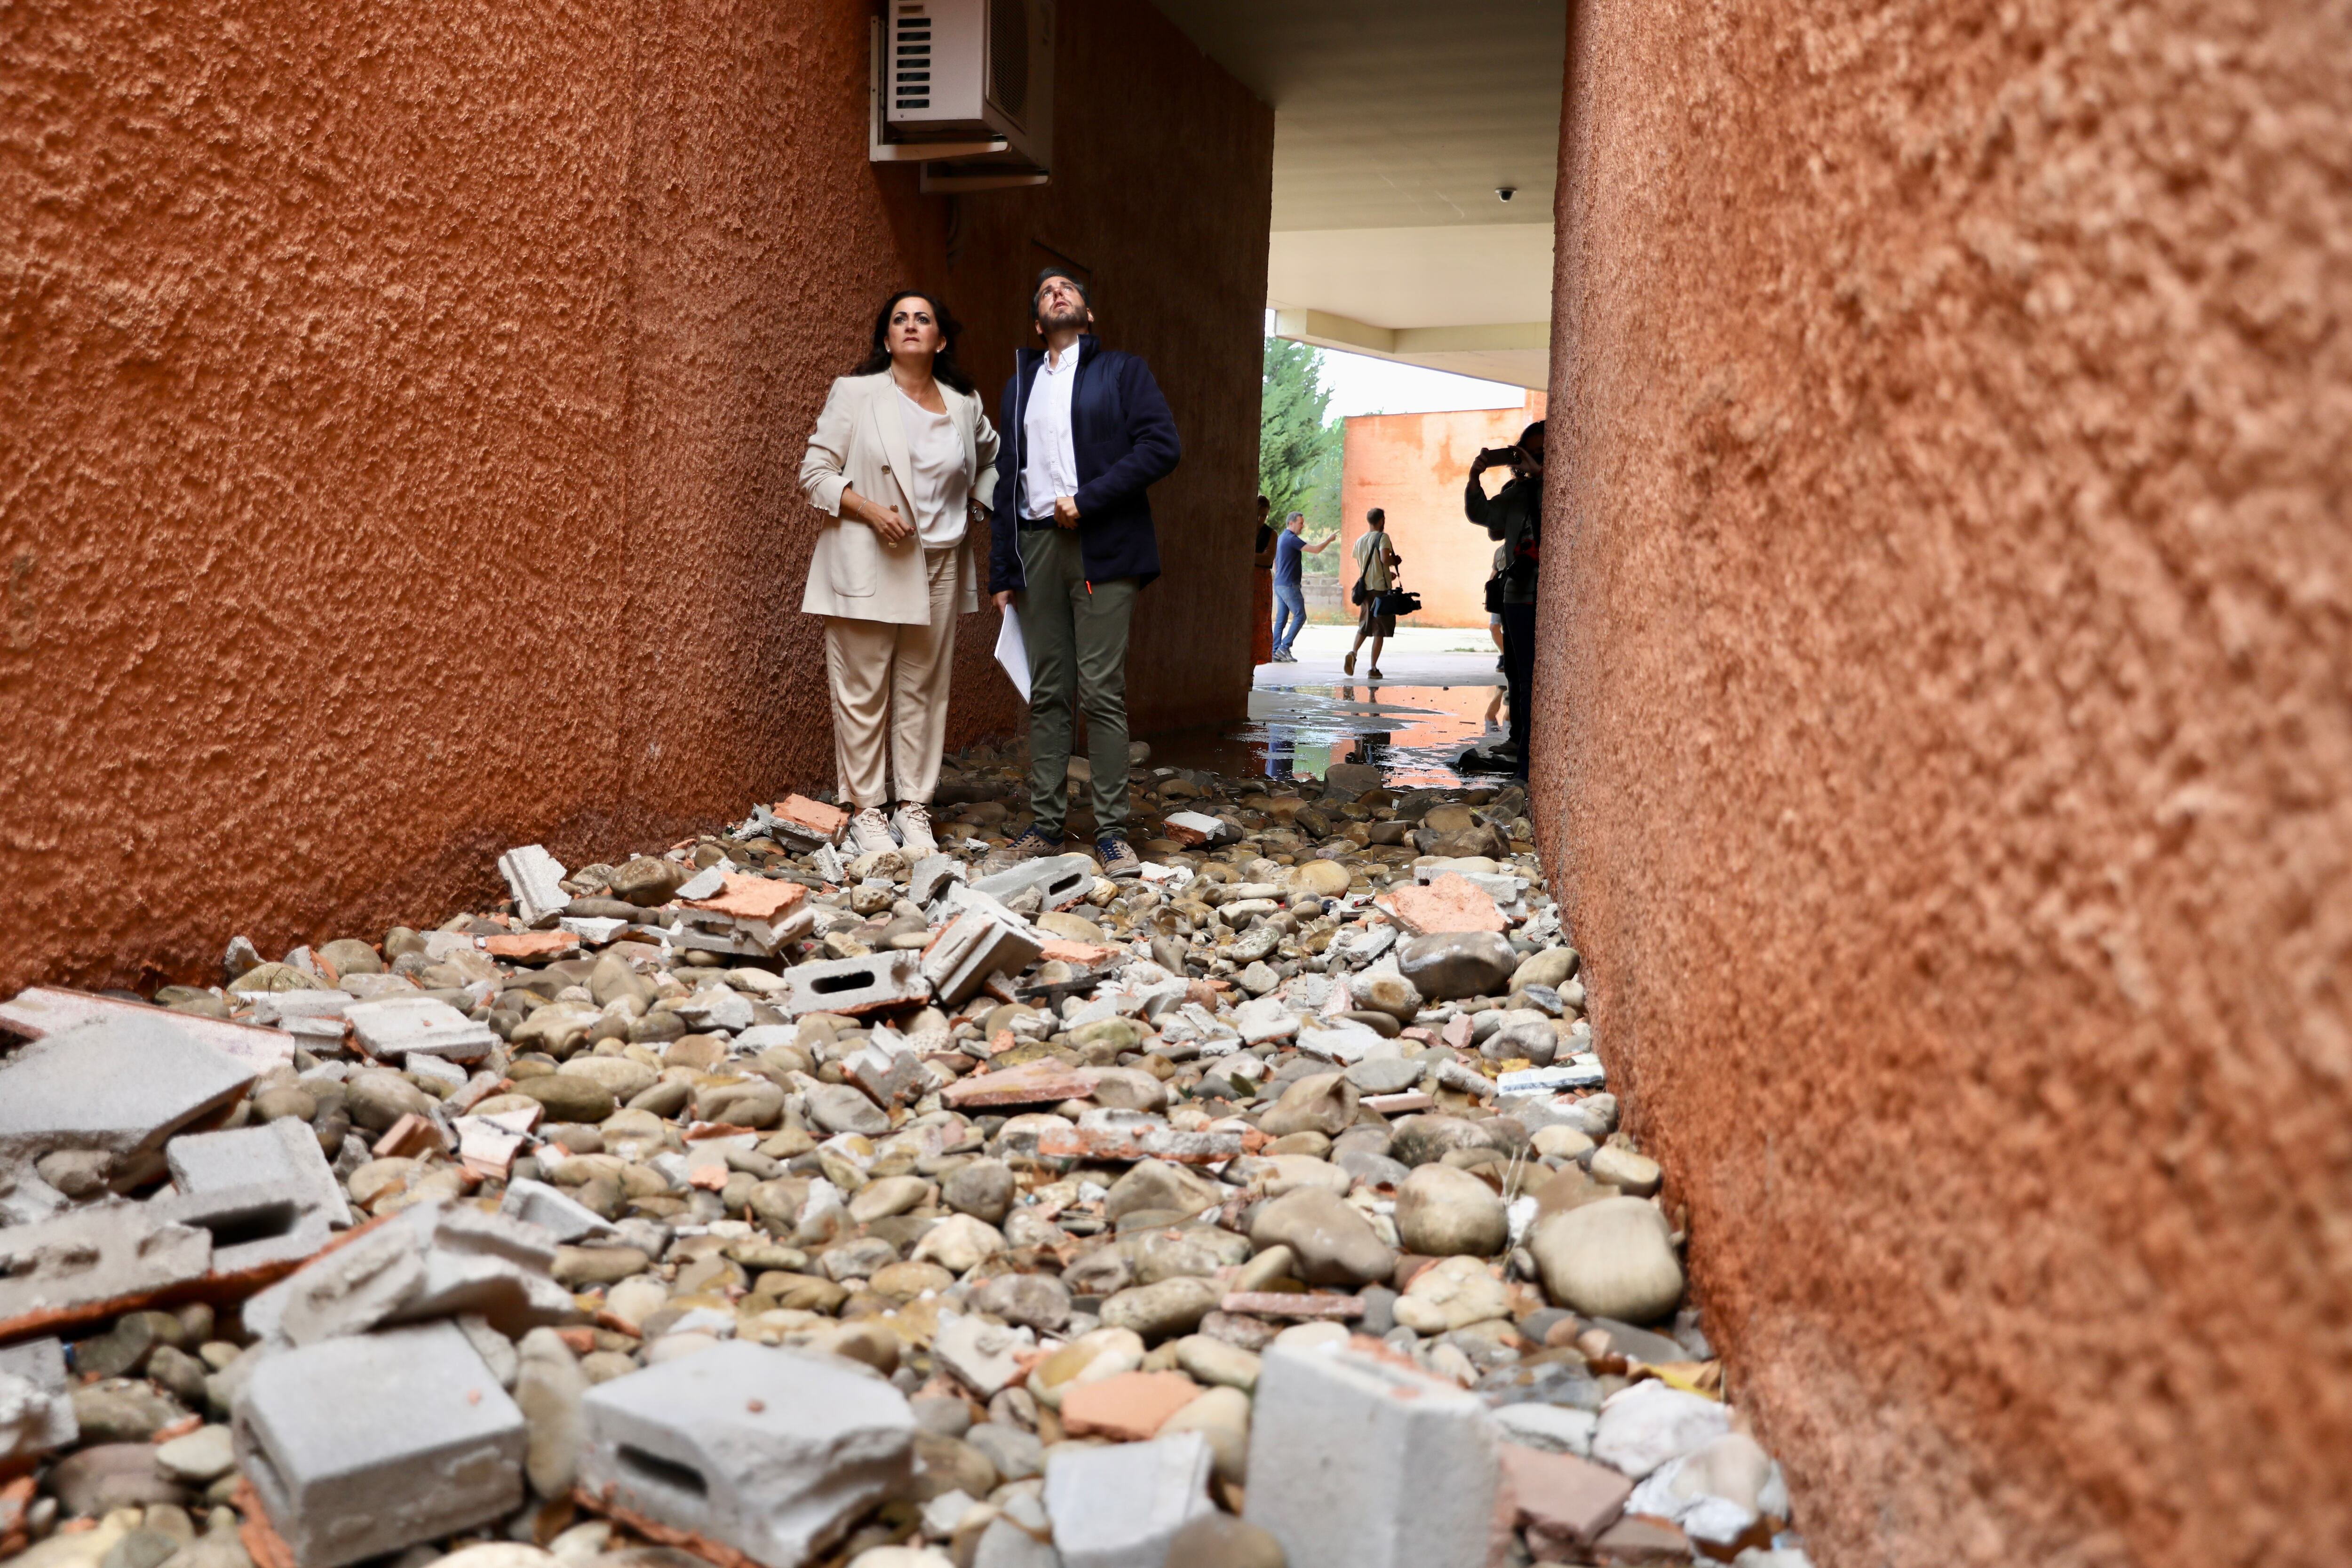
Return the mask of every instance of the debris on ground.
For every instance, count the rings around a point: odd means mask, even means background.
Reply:
[[[1366,765],[1335,764],[1318,784],[1150,767],[1136,747],[1137,877],[1115,880],[1087,853],[1013,859],[1026,817],[1020,755],[975,748],[942,771],[936,854],[846,853],[839,807],[794,795],[711,836],[571,869],[537,844],[499,857],[499,907],[265,958],[241,935],[228,942],[221,984],[93,994],[45,986],[0,1004],[0,1553],[31,1568],[671,1567],[1037,1568],[1354,1568],[1702,1562],[1802,1568],[1786,1482],[1736,1411],[1685,1287],[1681,1222],[1610,1092],[1518,786],[1400,788]]]

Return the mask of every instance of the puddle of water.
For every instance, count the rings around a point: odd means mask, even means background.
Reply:
[[[1334,762],[1376,764],[1391,784],[1452,786],[1495,775],[1463,773],[1454,763],[1471,742],[1499,734],[1506,724],[1499,687],[1491,685],[1411,686],[1342,681],[1334,685],[1252,690],[1249,721],[1239,725],[1145,737],[1152,747],[1151,765],[1201,768],[1239,776],[1321,776]]]

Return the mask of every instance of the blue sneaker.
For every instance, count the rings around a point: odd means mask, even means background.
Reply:
[[[1109,836],[1097,839],[1096,848],[1106,875],[1114,879],[1128,879],[1139,877],[1142,862],[1123,837]]]
[[[1032,826],[1003,848],[993,851],[984,858],[981,869],[982,875],[991,875],[1026,861],[1058,853],[1058,845]]]

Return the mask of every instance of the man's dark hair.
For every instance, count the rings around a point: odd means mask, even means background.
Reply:
[[[1545,421],[1539,420],[1526,426],[1518,438],[1517,445],[1524,448],[1531,438],[1540,441],[1544,438],[1545,429]]]
[[[1385,512],[1383,508],[1373,507],[1367,513],[1367,523],[1377,526],[1383,526],[1385,521]]]
[[[890,319],[898,303],[908,298],[921,298],[930,306],[941,337],[941,346],[934,357],[932,371],[935,379],[967,395],[975,395],[975,385],[957,362],[954,350],[962,327],[938,295],[918,289],[900,289],[888,296],[877,316],[872,331],[869,356],[849,374],[865,376],[890,369],[892,360],[887,342]]]
[[[1271,504],[1270,500],[1266,495],[1260,493],[1256,499],[1257,505],[1264,509],[1270,509]]]
[[[1032,316],[1035,318],[1038,297],[1048,279],[1060,277],[1069,281],[1078,291],[1083,307],[1091,311],[1090,291],[1087,283],[1068,269],[1060,267],[1049,266],[1040,269],[1033,282],[1032,296]]]

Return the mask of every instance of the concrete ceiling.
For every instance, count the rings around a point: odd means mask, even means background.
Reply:
[[[1276,110],[1268,296],[1282,336],[1540,388],[1547,382],[1552,209],[1565,47],[1565,0],[1156,0],[1193,41]],[[1495,192],[1506,185],[1517,193],[1507,204]]]

